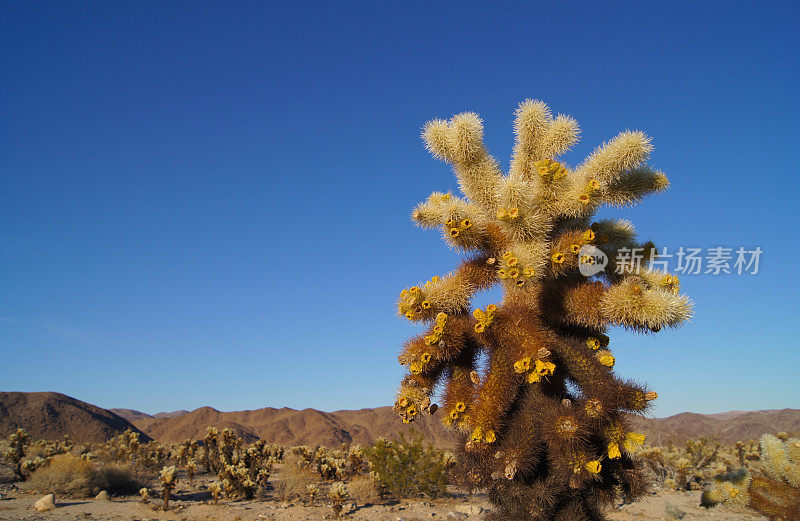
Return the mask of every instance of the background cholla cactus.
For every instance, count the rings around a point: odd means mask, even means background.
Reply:
[[[169,509],[169,503],[170,495],[176,484],[177,480],[177,470],[175,466],[163,467],[160,473],[160,479],[163,489],[163,495],[164,505],[163,507],[165,511]]]
[[[12,467],[14,472],[18,479],[25,479],[26,474],[23,468],[23,458],[25,457],[28,446],[30,442],[30,436],[26,430],[22,428],[18,428],[16,432],[12,433],[8,438],[8,448],[2,454],[3,459],[8,462]]]
[[[218,482],[215,481],[210,484],[208,488],[212,494],[214,502],[214,506],[218,504],[219,496],[222,490],[222,485]]]
[[[750,507],[773,521],[781,520],[785,521],[800,519],[800,439],[787,437],[783,440],[776,436],[765,434],[760,438],[761,460],[761,471],[757,472],[744,468],[718,476],[715,480],[704,492],[701,501],[703,506],[710,507],[720,503],[736,504]]]
[[[630,222],[604,219],[593,222],[592,216],[601,205],[627,206],[669,186],[664,174],[645,165],[652,147],[645,133],[627,130],[597,149],[574,169],[556,160],[577,142],[580,130],[574,119],[561,115],[554,118],[544,102],[527,100],[516,110],[516,140],[510,172],[505,176],[484,147],[482,121],[473,112],[427,123],[421,136],[433,156],[453,165],[464,198],[437,191],[413,210],[413,219],[424,228],[440,227],[446,243],[470,255],[455,271],[402,291],[398,303],[400,315],[428,326],[427,332],[406,342],[399,361],[410,369],[398,392],[395,409],[407,423],[425,411],[432,414],[431,392],[443,380],[443,421],[463,433],[460,481],[467,486],[488,486],[498,519],[603,519],[599,509],[621,493],[632,499],[644,493],[644,479],[630,454],[644,437],[629,430],[624,413],[643,413],[656,394],[639,385],[617,378],[612,369],[615,362],[605,330],[617,324],[638,332],[652,332],[684,322],[692,315],[690,299],[678,293],[678,277],[647,268],[657,253],[652,243],[640,244]],[[503,302],[472,311],[472,296],[499,283],[504,289]],[[600,258],[603,252],[610,261],[590,278],[579,272]],[[479,371],[477,361],[482,353],[488,360],[486,371]]]
[[[201,458],[201,461],[205,467],[207,472],[212,473],[217,473],[220,469],[219,446],[219,431],[213,427],[208,427],[206,436],[205,436],[203,444],[203,454]]]
[[[140,495],[142,499],[141,500],[142,503],[148,503],[150,495],[149,496],[150,490],[146,487],[142,487],[139,491],[139,495]]]
[[[191,458],[185,465],[185,467],[189,481],[193,484],[197,467],[195,461]]]
[[[176,458],[179,465],[186,465],[189,461],[194,459],[199,447],[198,442],[193,440],[187,440],[179,445]]]
[[[334,482],[329,489],[328,496],[331,500],[332,508],[334,512],[334,519],[339,519],[342,509],[342,503],[347,499],[348,495],[347,488],[343,482]]]

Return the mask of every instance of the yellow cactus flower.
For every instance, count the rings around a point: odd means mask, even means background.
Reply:
[[[594,460],[585,464],[585,469],[589,472],[593,474],[597,474],[601,471],[602,467],[600,461]]]
[[[493,430],[489,430],[484,434],[483,438],[486,443],[494,443],[496,440],[496,435],[494,431]]]
[[[466,409],[466,404],[463,402],[460,401],[455,404],[455,410],[459,412],[464,412]]]
[[[595,233],[593,230],[589,229],[584,232],[583,237],[585,241],[590,242],[594,241],[595,239]]]
[[[508,213],[509,218],[514,219],[518,217],[519,215],[519,209],[517,208],[513,208],[509,210]]]
[[[509,270],[508,269],[508,274],[509,278],[516,278],[519,276],[520,272],[518,268],[514,267]]]
[[[453,410],[449,413],[449,417],[454,420],[458,419],[459,413],[457,410]]]
[[[581,194],[578,199],[582,204],[587,205],[589,204],[590,200],[591,200],[589,195],[587,194]]]
[[[534,272],[532,269],[528,268],[524,268],[522,271],[522,275],[527,278],[529,278],[533,277],[534,273]]]
[[[477,333],[481,333],[485,331],[485,326],[484,324],[479,322],[480,323],[476,323],[474,327],[474,331]]]
[[[435,321],[436,319],[437,324],[441,323],[443,326],[446,321],[448,317],[448,315],[447,314],[443,312],[439,312],[437,315]]]
[[[657,392],[653,391],[649,391],[644,395],[645,400],[650,401],[654,400],[658,398],[658,396]]]
[[[412,405],[406,409],[407,414],[412,417],[416,416],[418,412],[416,406]]]
[[[450,218],[444,223],[449,227],[453,227],[455,223],[454,219]]]
[[[440,338],[436,335],[428,335],[424,337],[424,342],[428,345],[434,345],[439,339]]]
[[[528,373],[527,378],[527,382],[530,384],[535,383],[540,381],[541,377],[537,372],[533,371],[532,371]]]
[[[500,279],[504,279],[508,278],[508,276],[506,270],[502,269],[501,269],[499,270],[498,271],[498,276]]]
[[[578,244],[572,244],[570,247],[570,251],[574,254],[578,254],[580,250],[581,246]]]
[[[643,444],[645,440],[645,435],[637,433],[631,432],[627,433],[623,442],[623,446],[625,450],[631,452],[637,447]]]
[[[514,363],[514,368],[516,373],[521,373],[525,372],[529,370],[531,365],[531,357],[526,357],[519,360]]]
[[[480,426],[476,427],[471,436],[471,440],[475,442],[479,442],[482,441],[483,435],[482,430]]]
[[[402,422],[405,424],[410,424],[412,420],[406,417],[402,417]]]
[[[409,369],[412,374],[417,374],[421,373],[423,369],[422,365],[417,362],[414,362],[409,365]]]
[[[617,459],[621,457],[621,453],[619,445],[614,442],[609,443],[607,448],[608,452],[609,459]]]
[[[598,357],[598,359],[602,365],[609,367],[613,367],[615,364],[615,359],[613,355],[607,354],[605,354]]]
[[[411,320],[415,317],[415,313],[412,311],[407,311],[404,315],[410,320]]]
[[[592,191],[595,191],[600,189],[600,185],[598,181],[594,179],[590,179],[587,185],[588,189]]]
[[[563,253],[559,252],[554,252],[556,253],[552,254],[551,259],[553,263],[560,264],[564,262],[564,257]]]
[[[507,217],[507,213],[506,211],[501,209],[497,211],[497,215],[496,213],[498,219],[504,219]]]
[[[404,396],[403,396],[399,398],[397,403],[398,403],[399,406],[405,408],[408,404],[409,403],[407,398]]]
[[[589,337],[586,342],[587,346],[591,348],[592,350],[596,350],[600,348],[601,346],[600,340],[594,337]]]
[[[508,266],[516,266],[518,263],[518,259],[512,255],[505,257],[506,262]]]
[[[460,227],[463,229],[469,229],[471,228],[473,224],[472,223],[469,219],[465,219],[460,222]]]
[[[535,372],[541,376],[552,375],[556,367],[554,363],[547,361],[536,360],[535,367]]]
[[[456,228],[451,228],[450,231],[450,235],[452,238],[456,238],[459,237],[460,233],[460,230]]]
[[[429,363],[432,357],[430,353],[426,352],[420,356],[420,363],[425,364]]]

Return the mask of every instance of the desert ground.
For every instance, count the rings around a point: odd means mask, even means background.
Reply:
[[[174,492],[169,511],[162,511],[163,501],[151,498],[145,505],[138,496],[115,497],[110,500],[56,498],[57,509],[38,513],[33,505],[42,495],[23,492],[11,484],[0,485],[0,520],[39,520],[70,521],[84,519],[139,521],[154,520],[199,521],[215,520],[226,521],[290,521],[314,521],[332,518],[332,510],[327,500],[318,500],[315,505],[297,502],[283,502],[269,495],[262,500],[233,502],[221,500],[214,506],[210,493],[205,488],[211,477],[199,476],[193,487],[184,480]],[[484,494],[476,493],[471,497],[453,490],[449,497],[432,500],[390,500],[373,503],[345,503],[341,518],[356,521],[415,521],[440,519],[449,521],[480,520],[485,509],[491,508]],[[614,521],[698,520],[733,521],[753,521],[766,519],[746,509],[722,506],[711,509],[700,508],[700,491],[683,492],[656,490],[641,500],[628,504],[619,504],[608,512],[608,519]]]

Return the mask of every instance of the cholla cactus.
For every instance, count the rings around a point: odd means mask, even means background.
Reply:
[[[169,509],[169,501],[171,492],[176,485],[177,479],[177,470],[175,466],[164,466],[160,472],[160,479],[163,489],[163,495],[164,505],[163,507],[165,511]]]
[[[187,440],[179,445],[176,458],[179,465],[186,465],[188,461],[193,460],[197,452],[199,445],[197,441]]]
[[[139,495],[142,497],[141,502],[145,504],[149,502],[150,494],[149,488],[144,487],[139,490]]]
[[[425,125],[422,137],[433,156],[453,165],[464,198],[436,191],[413,210],[413,219],[424,228],[440,227],[448,245],[472,255],[453,272],[400,292],[398,312],[413,322],[428,324],[427,332],[406,342],[399,361],[410,369],[399,390],[394,410],[408,423],[424,411],[432,413],[431,392],[441,380],[446,380],[443,393],[444,422],[465,435],[462,480],[476,486],[488,486],[499,518],[601,520],[600,507],[613,501],[620,490],[629,498],[642,494],[645,483],[630,454],[644,439],[629,429],[624,413],[642,413],[657,395],[641,386],[618,378],[613,374],[614,359],[605,330],[617,324],[638,332],[652,332],[684,322],[692,315],[690,299],[679,294],[677,277],[648,268],[657,253],[652,243],[640,244],[629,221],[601,219],[593,223],[592,216],[601,205],[628,206],[668,187],[667,177],[645,164],[652,146],[643,132],[627,131],[597,149],[574,169],[556,159],[578,141],[579,129],[574,119],[561,115],[553,118],[544,102],[527,100],[516,110],[516,141],[509,175],[504,175],[484,147],[482,121],[473,113],[460,113],[448,121],[434,120]],[[470,302],[475,293],[497,284],[504,289],[503,302],[472,311]],[[481,374],[476,363],[481,353],[488,357],[488,369]],[[570,392],[566,382],[573,383],[579,392]]]
[[[191,484],[194,484],[194,480],[197,467],[195,462],[192,458],[186,463],[185,467],[187,474],[187,476]]]
[[[201,461],[205,467],[207,472],[212,473],[216,473],[220,470],[219,439],[219,431],[213,427],[208,427],[206,436],[205,436],[203,444],[203,454],[201,458]]]
[[[345,484],[341,482],[334,482],[331,486],[328,492],[328,496],[331,500],[331,503],[334,514],[334,519],[339,519],[342,509],[342,503],[348,498],[348,493]]]
[[[217,454],[219,459],[211,464],[212,468],[219,466],[217,476],[226,497],[234,499],[251,499],[267,489],[269,477],[277,454],[282,455],[282,451],[260,440],[248,446],[244,446],[242,441],[233,430],[225,429],[219,439]]]
[[[752,472],[745,468],[719,476],[715,480],[702,494],[701,504],[707,508],[721,503],[742,505],[750,507],[773,521],[781,520],[786,521],[800,519],[800,439],[787,437],[783,440],[765,433],[760,440],[762,471]]]
[[[26,474],[23,468],[23,462],[30,440],[30,436],[24,428],[19,428],[7,438],[9,446],[2,454],[3,459],[7,461],[11,465],[16,476],[20,479],[25,479]]]
[[[315,506],[316,502],[316,496],[318,492],[318,485],[316,484],[308,484],[307,487],[309,502],[312,506]]]
[[[213,495],[214,505],[217,505],[218,503],[220,493],[222,490],[222,485],[217,481],[211,483],[208,487],[212,494]]]

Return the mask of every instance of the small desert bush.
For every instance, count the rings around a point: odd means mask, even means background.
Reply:
[[[380,498],[380,493],[378,489],[377,483],[375,478],[369,475],[361,475],[353,478],[347,485],[347,487],[351,497],[359,503],[363,504],[377,502]]]
[[[68,454],[61,454],[53,457],[48,464],[35,470],[24,485],[24,488],[41,494],[53,493],[57,495],[71,497],[88,497],[100,491],[97,487],[99,480],[97,471],[93,463],[84,459]]]
[[[61,454],[52,457],[47,465],[41,467],[34,471],[24,485],[25,489],[44,494],[51,493],[68,497],[88,497],[95,494],[101,490],[105,490],[111,494],[134,494],[146,484],[146,480],[128,465],[111,463],[98,465],[89,460],[69,454]]]
[[[113,495],[133,495],[138,493],[141,489],[147,485],[147,479],[145,475],[128,464],[111,463],[102,465],[96,467],[97,473],[97,488],[104,490]]]
[[[285,457],[283,466],[279,474],[279,478],[275,484],[275,493],[278,498],[283,501],[299,498],[304,498],[308,497],[310,493],[309,485],[313,485],[317,483],[318,479],[309,469],[298,464],[299,459],[296,455],[290,454]]]
[[[422,435],[413,431],[408,439],[401,433],[396,441],[391,441],[381,438],[372,446],[363,450],[372,474],[376,479],[377,485],[381,494],[396,497],[404,497],[421,496],[436,497],[444,494],[448,483],[447,474],[448,468],[453,462],[451,453],[423,445]]]

